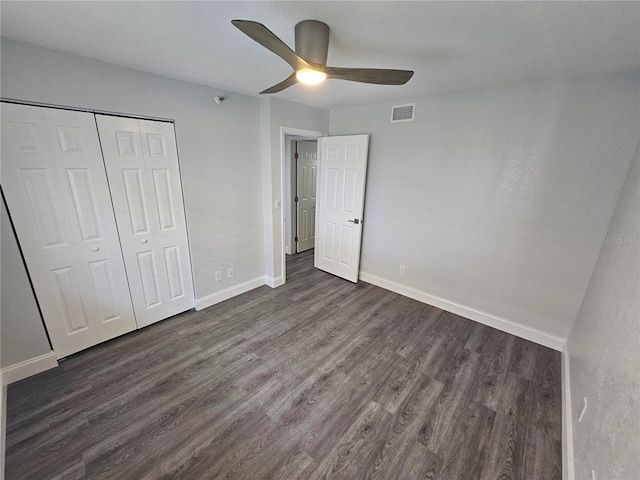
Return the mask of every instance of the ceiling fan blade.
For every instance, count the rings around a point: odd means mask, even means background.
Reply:
[[[281,82],[259,93],[262,94],[267,94],[276,93],[281,91],[297,83],[298,81],[296,77],[296,73],[295,72],[288,77],[288,78]]]
[[[242,20],[232,20],[232,24],[248,36],[258,43],[271,51],[283,59],[296,70],[306,68],[310,68],[309,64],[292,50],[278,37],[266,27],[262,24],[254,21]]]
[[[346,80],[367,83],[386,85],[402,85],[408,82],[413,77],[414,71],[387,69],[357,68],[329,67],[325,67],[315,64],[312,66],[325,72],[328,78]]]

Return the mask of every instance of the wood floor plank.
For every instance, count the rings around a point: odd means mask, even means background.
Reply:
[[[318,466],[314,473],[309,478],[310,480],[317,479],[352,479],[359,478],[363,467],[374,463],[379,451],[384,445],[383,433],[392,420],[392,416],[372,400],[343,436],[341,442],[337,445],[332,450]]]
[[[489,437],[486,433],[492,430],[495,415],[494,411],[483,405],[472,401],[462,409],[458,411],[455,422],[457,426],[447,443],[449,447],[446,456],[443,449],[439,455],[443,457],[443,464],[440,474],[443,478],[454,478],[479,479],[481,474]]]
[[[428,412],[434,407],[442,390],[443,386],[439,381],[424,376],[414,383],[414,388],[400,406],[384,435],[386,441],[380,450],[374,462],[368,466],[369,470],[366,474],[366,478],[383,480],[391,478],[435,478],[439,476],[442,460],[425,446],[417,440],[422,425]]]
[[[369,479],[500,479],[561,478],[560,353],[363,282],[355,284],[314,269],[312,251],[287,258],[287,284],[275,289],[264,286],[204,310],[187,312],[69,357],[57,368],[8,386],[6,480],[97,479],[142,480],[175,479],[307,480],[316,478]]]
[[[478,353],[462,349],[452,361],[452,367],[448,371],[448,376],[444,379],[443,388],[436,404],[429,412],[419,434],[418,440],[425,445],[428,449],[444,459],[451,448],[459,446],[453,439],[457,438],[457,432],[458,422],[461,415],[471,401],[473,391],[471,387],[475,384],[474,379],[477,374]]]

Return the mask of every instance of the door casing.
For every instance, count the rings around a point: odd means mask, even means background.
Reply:
[[[326,132],[317,131],[291,127],[281,126],[280,129],[280,186],[279,199],[285,199],[285,182],[291,182],[291,177],[287,178],[285,166],[287,149],[286,147],[293,139],[308,140],[315,140],[327,136]],[[285,209],[280,207],[280,242],[276,246],[274,243],[274,257],[276,252],[282,252],[281,259],[282,284],[286,283],[286,274],[285,231]]]

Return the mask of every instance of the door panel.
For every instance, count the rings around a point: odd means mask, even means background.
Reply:
[[[171,300],[176,299],[184,295],[183,284],[184,286],[184,280],[182,274],[182,269],[180,263],[180,256],[179,247],[177,246],[166,247],[164,250],[164,255],[169,284],[169,291]]]
[[[2,186],[20,243],[55,353],[60,358],[132,330],[136,326],[98,138],[93,114],[2,103]]]
[[[41,238],[43,247],[60,246],[67,245],[63,234],[63,230],[67,229],[68,225],[62,225],[64,222],[60,215],[64,210],[61,204],[60,196],[52,182],[52,179],[55,175],[50,168],[22,168],[21,171],[24,191],[28,198],[31,209],[32,218],[35,222]]]
[[[160,304],[160,295],[157,281],[158,279],[157,271],[155,265],[154,252],[152,251],[137,252],[138,266],[143,289],[145,303],[147,307],[152,307]]]
[[[82,241],[94,240],[102,238],[98,217],[96,201],[91,187],[92,183],[91,174],[88,169],[69,168],[67,172],[68,181],[73,202],[74,211],[78,219]]]
[[[343,225],[341,226],[340,249],[340,263],[345,266],[351,266],[353,263],[353,253],[354,247],[353,242],[355,234],[353,227]]]
[[[153,178],[159,214],[159,226],[160,230],[167,230],[175,228],[175,217],[174,215],[172,195],[169,179],[169,173],[167,169],[153,169]]]
[[[297,206],[297,235],[298,239],[296,251],[301,252],[313,248],[315,243],[316,188],[317,176],[317,141],[299,141],[297,144],[298,153],[297,164],[297,195],[298,199]]]
[[[175,138],[173,126],[169,123],[96,115],[107,169],[126,267],[129,275],[131,292],[138,325],[145,326],[194,307],[194,297],[190,266],[190,261]]]
[[[149,217],[143,183],[143,170],[139,169],[131,169],[123,168],[122,174],[126,206],[129,218],[130,230],[132,234],[147,234],[150,232],[149,225]]]
[[[90,269],[94,285],[98,294],[98,300],[97,307],[100,313],[100,321],[103,323],[112,321],[118,318],[117,298],[116,293],[117,288],[111,273],[112,269],[108,259],[90,262]]]
[[[76,278],[76,273],[74,267],[63,267],[50,271],[53,275],[55,284],[57,288],[64,318],[67,334],[71,334],[81,331],[89,329],[89,323],[84,308],[80,292]]]
[[[368,148],[368,135],[356,135],[339,137],[325,137],[320,140],[320,173],[318,181],[318,189],[322,194],[317,201],[318,226],[320,230],[316,236],[315,267],[357,283],[359,267],[366,171]]]

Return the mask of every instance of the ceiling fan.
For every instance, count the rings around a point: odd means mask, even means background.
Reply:
[[[312,20],[306,20],[299,23],[295,26],[295,52],[288,47],[284,42],[266,27],[259,22],[244,20],[232,20],[232,24],[248,36],[286,61],[295,71],[283,81],[259,93],[262,94],[277,93],[299,82],[311,85],[316,85],[327,79],[338,79],[366,83],[386,85],[404,85],[413,75],[414,71],[387,69],[330,67],[326,65],[329,40],[329,27],[323,22]]]

